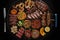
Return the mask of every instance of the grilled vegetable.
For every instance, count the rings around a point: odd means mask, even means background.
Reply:
[[[24,27],[26,28],[30,28],[31,24],[31,21],[29,20],[25,20],[24,23]]]
[[[37,38],[39,37],[39,31],[37,30],[32,30],[32,38],[36,39]]]

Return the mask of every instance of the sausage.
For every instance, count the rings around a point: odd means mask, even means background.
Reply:
[[[8,21],[12,22],[14,20],[14,22],[18,21],[16,19],[11,19]]]
[[[9,16],[14,17],[18,16],[16,15],[8,14],[10,15]]]
[[[17,19],[17,17],[11,17],[10,15],[9,19]]]
[[[16,35],[17,37],[21,38],[22,37],[24,32],[24,28],[20,28]]]
[[[22,37],[18,34],[15,35],[19,38],[20,38]]]
[[[22,34],[25,32],[20,29],[19,32]]]
[[[9,14],[10,17],[9,18],[10,25],[16,25],[17,19],[17,15],[15,15]]]
[[[32,18],[29,13],[27,16],[29,19],[33,19]]]
[[[41,15],[37,14],[36,16],[36,12],[29,14],[26,16],[30,19],[32,19],[39,18],[37,17]]]
[[[19,33],[20,31],[22,35],[24,32],[24,28],[20,28],[19,31]]]
[[[40,12],[36,11],[36,15],[39,17],[40,17],[39,13]]]
[[[31,31],[29,30],[25,30],[25,36],[28,38],[32,37],[31,36]]]
[[[34,14],[31,13],[31,17],[34,19],[35,19]]]
[[[17,33],[21,36],[22,36],[22,33],[18,31]]]
[[[16,22],[18,20],[16,19],[12,18],[14,19],[9,19],[9,21],[13,21]]]
[[[36,14],[35,15],[35,11],[34,14],[35,18],[38,18]]]
[[[24,29],[25,28],[21,27],[21,30],[24,31]]]
[[[42,15],[43,14],[40,10],[39,14]]]
[[[11,22],[8,24],[12,25],[16,25],[16,22]]]
[[[12,24],[16,24],[16,22],[15,21],[11,21],[8,23]]]

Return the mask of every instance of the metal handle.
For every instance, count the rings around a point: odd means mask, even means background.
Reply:
[[[57,27],[57,14],[55,14],[55,27]]]
[[[4,32],[6,32],[6,8],[3,8],[4,16]]]

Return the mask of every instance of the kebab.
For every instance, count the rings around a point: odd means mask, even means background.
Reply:
[[[49,26],[51,21],[51,13],[49,11],[47,14],[47,26]]]
[[[10,25],[16,25],[17,20],[17,16],[15,15],[10,14],[9,17],[10,15],[9,19]]]
[[[46,26],[46,13],[45,13],[43,14],[42,15],[42,26]]]
[[[37,9],[36,11],[32,13],[27,15],[28,18],[31,19],[37,19],[41,17],[41,13],[43,12],[39,12]]]

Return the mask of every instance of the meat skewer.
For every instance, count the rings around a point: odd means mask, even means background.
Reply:
[[[51,13],[48,12],[47,15],[47,24],[49,27],[51,20],[50,16],[51,18]]]
[[[34,14],[31,13],[31,17],[34,19],[35,19]]]
[[[27,16],[29,19],[33,19],[32,18],[29,13]]]
[[[9,14],[10,17],[9,18],[10,25],[16,25],[17,19],[17,15],[15,15]]]
[[[38,18],[36,14],[34,12],[34,16],[37,18]]]
[[[42,26],[46,26],[46,15],[45,11],[43,15],[42,13]]]
[[[39,18],[40,17],[39,13],[36,9],[36,14]]]

